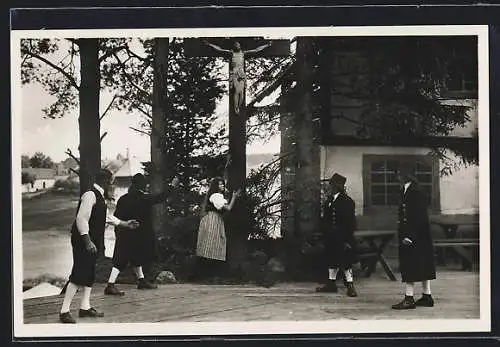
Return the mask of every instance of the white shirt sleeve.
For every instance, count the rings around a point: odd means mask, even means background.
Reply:
[[[106,223],[114,226],[118,226],[122,221],[112,214],[108,212],[110,211],[108,209],[106,212]]]
[[[96,198],[94,192],[88,191],[82,195],[81,200],[80,206],[76,218],[76,225],[79,232],[82,235],[88,234],[89,230],[89,220],[91,216],[92,209],[96,202]]]
[[[209,201],[214,205],[217,210],[221,210],[227,203],[227,201],[221,193],[215,193],[210,196]]]

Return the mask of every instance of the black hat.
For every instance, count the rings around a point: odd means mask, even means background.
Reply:
[[[414,163],[409,162],[405,161],[401,161],[398,168],[395,172],[403,177],[408,178],[412,180],[416,180],[414,173],[415,173],[415,167]]]
[[[330,181],[331,184],[334,184],[338,186],[344,186],[346,182],[347,179],[343,176],[337,173],[334,173],[331,178]]]

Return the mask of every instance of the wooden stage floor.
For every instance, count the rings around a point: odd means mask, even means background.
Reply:
[[[133,285],[119,285],[126,292],[126,296],[112,297],[103,295],[104,284],[95,285],[91,300],[92,305],[106,314],[102,319],[78,319],[77,315],[81,294],[76,295],[71,308],[74,316],[78,321],[99,323],[170,322],[182,321],[199,322],[271,320],[276,321],[350,319],[354,320],[371,319],[439,319],[479,319],[479,277],[477,272],[447,271],[438,273],[438,279],[431,284],[436,304],[434,308],[418,308],[414,310],[397,311],[391,310],[390,306],[400,300],[403,294],[403,286],[401,282],[390,281],[377,272],[370,278],[360,278],[356,283],[359,296],[355,298],[346,297],[343,284],[339,280],[339,294],[318,293],[314,290],[317,284],[313,283],[283,283],[269,289],[248,285],[211,285],[177,284],[161,285],[157,290],[139,290]],[[58,296],[29,299],[24,300],[24,324],[57,323],[63,296]],[[420,296],[421,288],[416,284],[416,297]]]

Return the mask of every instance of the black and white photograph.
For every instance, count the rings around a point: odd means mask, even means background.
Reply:
[[[295,27],[73,30],[11,30],[12,84],[13,279],[14,335],[19,337],[148,336],[273,334],[490,332],[489,62],[488,25],[437,25],[433,26]]]

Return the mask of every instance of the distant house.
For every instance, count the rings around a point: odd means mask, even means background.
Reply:
[[[133,156],[131,158],[127,153],[127,157],[123,159],[123,163],[119,169],[114,173],[115,180],[114,181],[114,188],[115,186],[114,195],[116,200],[121,196],[127,192],[131,182],[133,176],[138,173],[144,173],[144,171],[141,162],[138,158]]]
[[[54,186],[56,179],[56,170],[51,168],[22,168],[22,173],[27,173],[36,177],[35,181],[31,183],[23,184],[22,187],[22,193],[34,192],[51,188]]]

